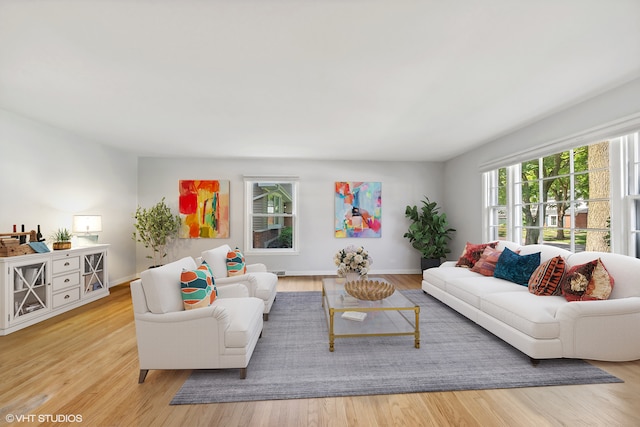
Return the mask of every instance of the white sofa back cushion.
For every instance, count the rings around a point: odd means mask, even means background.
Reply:
[[[217,279],[227,277],[227,267],[226,260],[227,254],[231,249],[229,245],[225,244],[216,248],[204,251],[201,253],[203,260],[207,262],[213,273],[214,279]]]
[[[160,267],[149,269],[141,273],[142,286],[144,291],[147,304],[151,312],[157,314],[162,314],[172,312],[183,311],[184,307],[181,292],[181,286],[180,277],[183,270],[193,270],[197,268],[194,258],[186,257],[179,260]]]

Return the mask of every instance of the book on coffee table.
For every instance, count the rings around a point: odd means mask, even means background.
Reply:
[[[348,320],[362,321],[366,318],[367,314],[367,313],[363,312],[353,311],[348,311],[343,313],[341,317]]]

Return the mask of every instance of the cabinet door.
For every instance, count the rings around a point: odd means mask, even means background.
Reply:
[[[9,319],[10,323],[16,323],[42,314],[51,310],[50,284],[50,265],[48,260],[35,261],[9,264],[10,306],[10,314]]]
[[[83,256],[82,280],[83,288],[83,294],[88,295],[92,293],[106,290],[108,285],[106,278],[106,251],[97,251],[95,252],[85,253]]]

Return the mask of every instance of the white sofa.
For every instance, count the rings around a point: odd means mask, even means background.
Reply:
[[[240,378],[246,378],[247,367],[263,327],[263,313],[264,303],[261,299],[250,297],[247,288],[241,284],[232,284],[218,288],[218,296],[210,306],[185,311],[182,298],[180,277],[183,270],[194,270],[197,266],[193,258],[187,257],[180,260],[142,272],[141,278],[130,283],[134,313],[140,370],[139,383],[144,382],[149,369],[211,369],[240,368]]]
[[[467,268],[455,267],[456,261],[445,262],[440,267],[428,269],[423,272],[422,289],[535,360],[554,358],[576,358],[609,361],[627,361],[640,359],[640,259],[617,254],[598,252],[586,252],[574,253],[549,245],[532,245],[520,246],[512,242],[501,241],[496,249],[502,250],[506,247],[523,255],[541,252],[541,263],[560,254],[565,260],[567,268],[600,258],[614,280],[614,286],[609,299],[598,301],[577,301],[569,302],[562,296],[538,296],[530,293],[527,287],[494,277],[484,276]]]
[[[201,256],[195,260],[199,263],[206,261],[212,270],[217,288],[221,288],[227,285],[240,283],[247,286],[250,296],[259,298],[264,301],[263,316],[264,320],[268,320],[268,316],[277,294],[277,286],[278,278],[276,274],[267,271],[267,267],[263,264],[259,263],[251,264],[246,264],[246,274],[236,276],[228,277],[227,272],[226,256],[231,249],[227,244],[201,252]]]

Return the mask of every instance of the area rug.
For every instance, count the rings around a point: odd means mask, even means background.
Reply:
[[[420,306],[421,349],[415,349],[411,336],[351,338],[336,339],[334,352],[329,352],[327,323],[319,292],[281,292],[277,297],[250,362],[246,380],[239,379],[239,370],[198,370],[193,372],[171,402],[171,405],[365,395],[546,386],[623,382],[616,377],[582,360],[564,359],[543,360],[535,367],[528,357],[443,304],[419,290],[409,290],[402,293]]]

